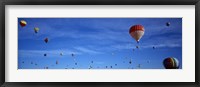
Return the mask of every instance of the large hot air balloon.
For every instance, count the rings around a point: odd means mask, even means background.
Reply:
[[[144,27],[141,25],[135,25],[131,27],[129,31],[129,33],[137,42],[138,44],[139,42],[139,41],[142,37],[144,34]]]
[[[45,43],[48,43],[49,40],[50,39],[46,38],[44,39]]]
[[[34,28],[35,33],[38,33],[39,32],[39,28],[37,27]]]
[[[170,26],[170,22],[168,22],[167,21],[166,26]]]
[[[21,20],[20,23],[21,26],[23,27],[27,25],[27,22],[25,20]]]
[[[179,67],[179,62],[176,58],[172,57],[167,57],[169,58],[165,58],[163,62],[164,67],[167,69],[178,69]]]

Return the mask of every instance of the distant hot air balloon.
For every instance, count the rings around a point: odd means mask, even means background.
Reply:
[[[135,25],[131,27],[129,31],[129,33],[137,42],[138,44],[139,42],[139,41],[142,37],[144,34],[144,27],[141,25]]]
[[[21,62],[24,63],[24,62],[25,61]]]
[[[154,45],[153,48],[154,49],[155,49]]]
[[[20,23],[21,26],[23,27],[27,25],[27,22],[25,20],[21,20]]]
[[[47,56],[47,54],[44,54],[44,56]]]
[[[71,56],[73,57],[74,55],[72,52]]]
[[[136,46],[137,49],[139,49],[139,46]]]
[[[39,32],[39,28],[37,27],[34,28],[35,33],[38,33]]]
[[[109,67],[112,68],[112,66]]]
[[[56,61],[56,64],[58,64],[58,61]]]
[[[33,62],[30,63],[33,64]]]
[[[74,64],[77,65],[77,63]]]
[[[179,67],[179,62],[176,58],[172,57],[167,57],[169,58],[165,58],[163,62],[164,67],[167,69],[178,69]]]
[[[90,62],[93,63],[93,61]]]
[[[114,65],[117,66],[117,64]]]
[[[130,59],[129,64],[132,64],[132,61]]]
[[[48,43],[49,40],[50,39],[46,38],[44,39],[45,43]]]
[[[141,66],[141,64],[137,64],[139,65],[136,67],[140,68]]]
[[[60,53],[60,56],[63,56],[63,53]]]
[[[168,22],[167,21],[166,26],[170,26],[170,22]]]

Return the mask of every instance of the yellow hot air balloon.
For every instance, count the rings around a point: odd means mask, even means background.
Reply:
[[[39,28],[37,27],[34,28],[35,33],[38,33],[39,32]]]

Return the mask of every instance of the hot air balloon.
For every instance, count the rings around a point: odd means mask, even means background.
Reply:
[[[30,63],[33,64],[33,62]]]
[[[93,63],[93,61],[90,62]]]
[[[37,27],[34,28],[35,33],[38,33],[39,32],[39,28]]]
[[[44,54],[44,56],[47,56],[47,54]]]
[[[56,64],[58,64],[58,61],[56,61]]]
[[[137,49],[139,49],[139,46],[136,46]]]
[[[27,22],[25,20],[21,20],[20,23],[21,26],[23,27],[27,25]]]
[[[167,69],[178,69],[179,67],[179,62],[176,58],[172,57],[167,57],[169,58],[165,58],[163,62],[164,67]]]
[[[112,66],[109,67],[112,68]]]
[[[45,43],[48,43],[49,40],[50,39],[46,38],[44,39]]]
[[[24,62],[25,61],[21,62],[24,63]]]
[[[132,64],[132,61],[130,59],[129,64]]]
[[[131,27],[129,31],[129,33],[137,42],[138,44],[139,42],[139,41],[142,37],[144,34],[144,27],[141,25],[135,25]]]
[[[74,55],[72,52],[71,56],[73,57]]]
[[[168,22],[167,21],[166,26],[170,26],[170,22]]]
[[[155,49],[154,45],[153,48],[154,49]]]
[[[141,66],[141,64],[137,64],[139,65],[136,67],[140,68]]]
[[[114,65],[117,66],[117,64]]]
[[[63,56],[63,53],[60,53],[60,56]]]
[[[77,63],[74,64],[77,65]]]

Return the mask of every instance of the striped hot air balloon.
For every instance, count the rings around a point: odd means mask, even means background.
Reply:
[[[129,31],[129,33],[137,42],[138,44],[139,42],[139,41],[142,37],[144,34],[144,27],[141,25],[135,25],[131,27]]]
[[[169,58],[164,59],[163,64],[166,69],[178,69],[179,67],[179,62],[176,58],[172,57],[167,57]]]

